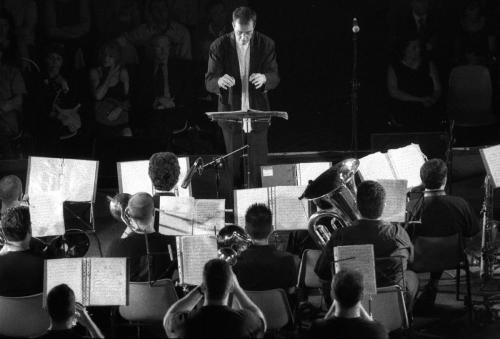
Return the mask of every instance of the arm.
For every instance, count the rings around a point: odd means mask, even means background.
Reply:
[[[121,70],[120,76],[120,80],[123,84],[124,86],[124,92],[125,96],[129,96],[130,84],[129,74],[126,68],[122,68]]]
[[[429,74],[432,80],[433,84],[433,92],[432,99],[434,103],[438,100],[441,95],[441,85],[440,83],[437,69],[433,62],[430,62],[429,67],[430,74]]]
[[[389,94],[392,98],[402,101],[423,103],[423,98],[417,97],[409,94],[399,89],[396,75],[393,67],[389,65],[387,75],[387,86]]]
[[[274,42],[271,42],[268,47],[268,52],[266,56],[264,62],[264,74],[266,78],[265,90],[271,90],[277,87],[280,81],[278,70],[278,65],[276,59],[275,45]]]
[[[205,83],[207,91],[219,95],[220,91],[218,83],[218,79],[223,75],[223,61],[220,49],[220,45],[216,45],[213,42],[210,47],[208,59],[208,67],[207,72],[205,76]]]
[[[12,98],[2,102],[0,102],[0,111],[7,112],[14,110],[22,110],[23,98],[21,94],[19,94],[12,97]]]
[[[239,284],[236,276],[233,272],[233,290],[234,296],[238,301],[242,309],[248,311],[254,315],[261,320],[262,325],[262,329],[261,333],[264,334],[267,329],[267,324],[264,315],[258,306],[254,304],[252,300],[248,297]]]
[[[165,315],[163,321],[163,325],[166,332],[168,338],[180,338],[184,336],[184,332],[182,316],[187,313],[188,313],[200,302],[204,295],[201,292],[201,286],[197,286],[196,288],[189,292],[186,296],[179,300],[171,306]]]
[[[76,305],[78,323],[79,323],[89,331],[91,338],[104,338],[104,336],[98,327],[91,318],[87,311],[85,307],[78,303]]]

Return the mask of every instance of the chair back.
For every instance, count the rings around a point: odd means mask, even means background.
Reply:
[[[43,308],[43,293],[34,295],[21,297],[0,297],[0,336],[11,337],[36,337],[40,336],[46,332],[50,325],[50,319],[47,313]]]
[[[178,299],[173,282],[169,279],[162,280],[158,280],[152,287],[149,282],[129,282],[129,302],[127,306],[120,306],[118,310],[120,314],[124,319],[135,322],[153,322],[162,321],[164,316],[171,305],[177,301]]]
[[[283,289],[271,289],[273,290],[259,291],[245,291],[250,299],[260,308],[264,315],[267,323],[268,330],[278,330],[284,327],[288,324],[293,324],[293,317],[286,293]]]
[[[321,288],[322,284],[319,278],[314,270],[316,264],[321,254],[321,250],[308,249],[304,251],[300,264],[298,282],[298,288]]]
[[[372,296],[371,301],[369,296],[365,296],[362,303],[367,312],[371,312],[372,316],[383,325],[388,332],[389,332],[399,329],[407,329],[409,326],[409,322],[405,305],[403,291],[399,285],[377,288],[377,295]]]
[[[457,233],[453,235],[442,237],[424,237],[418,236],[415,241],[414,246],[414,260],[411,266],[411,269],[416,272],[437,272],[452,269],[456,269],[457,267],[463,259],[463,248],[461,245],[461,239],[460,234]]]

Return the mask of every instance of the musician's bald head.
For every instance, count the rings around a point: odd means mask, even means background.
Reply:
[[[9,175],[0,179],[0,200],[4,202],[12,202],[20,199],[22,194],[22,182],[20,178],[14,175]]]
[[[133,194],[129,201],[126,210],[126,212],[129,217],[137,222],[138,226],[151,226],[154,219],[154,214],[155,210],[153,197],[149,194],[144,192]]]

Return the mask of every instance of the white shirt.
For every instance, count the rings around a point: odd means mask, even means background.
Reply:
[[[250,43],[243,45],[236,43],[236,47],[237,51],[239,66],[240,73],[242,86],[241,103],[241,110],[246,111],[249,109],[249,75],[250,53]]]

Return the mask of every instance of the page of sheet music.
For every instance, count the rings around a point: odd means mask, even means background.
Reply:
[[[408,182],[408,189],[417,186],[421,184],[420,171],[421,166],[423,165],[425,161],[424,156],[418,144],[411,144],[401,148],[388,150],[387,154],[395,171],[396,179],[406,179]]]
[[[275,206],[276,222],[275,229],[280,230],[284,230],[307,229],[308,225],[308,203],[306,199],[299,200],[298,197],[305,191],[305,186],[278,186],[274,188],[275,190]]]
[[[243,189],[234,191],[234,205],[235,221],[238,226],[244,227],[245,223],[245,215],[247,210],[252,204],[257,203],[261,203],[265,204],[269,206],[269,199],[268,188],[253,188],[251,189]]]
[[[340,246],[334,247],[335,272],[337,272],[342,269],[350,269],[358,271],[363,274],[364,286],[364,293],[373,295],[377,294],[375,266],[375,260],[373,246],[374,245],[371,244],[367,245],[360,245]]]
[[[180,168],[180,171],[178,183],[175,186],[171,191],[171,192],[175,192],[176,196],[183,197],[190,197],[192,196],[191,191],[191,182],[185,189],[181,187],[181,185],[186,175],[190,168],[189,159],[189,157],[179,157],[178,160]]]
[[[193,221],[195,210],[195,199],[187,197],[160,196],[159,230],[160,233],[166,235],[192,235],[193,231]]]
[[[82,277],[82,258],[67,258],[63,259],[54,259],[46,260],[46,268],[44,286],[44,290],[47,294],[54,287],[63,283],[69,286],[74,292],[76,302],[82,303],[83,299],[82,294],[83,290]]]
[[[61,191],[63,175],[63,167],[62,159],[58,158],[36,157],[30,157],[29,159],[28,180],[27,178],[28,186],[26,190],[29,196],[30,197],[39,193],[51,191]]]
[[[63,208],[63,197],[60,191],[53,192],[37,193],[30,196],[30,202],[29,206],[32,232],[32,236],[37,237],[61,235],[65,233],[65,228]]]
[[[193,235],[215,235],[214,230],[217,232],[225,226],[225,199],[197,199],[195,202],[195,211],[193,227]]]
[[[392,179],[396,179],[394,171],[391,166],[385,153],[377,152],[359,159],[359,172],[364,180]]]
[[[298,174],[297,176],[298,180],[298,186],[306,186],[309,184],[309,180],[314,180],[320,175],[331,167],[331,162],[314,162],[312,163],[300,163],[296,165]]]
[[[480,153],[483,160],[483,162],[488,174],[492,179],[493,183],[493,187],[496,188],[500,187],[500,145],[496,145],[491,147],[480,149]]]
[[[72,201],[86,202],[95,200],[95,192],[97,180],[97,170],[98,162],[96,161],[71,159],[63,159],[63,189],[65,200]]]
[[[405,222],[406,204],[407,182],[406,180],[377,180],[383,186],[386,193],[386,198],[384,210],[381,219],[386,221],[393,222]]]
[[[90,292],[89,305],[96,306],[126,305],[127,301],[127,285],[128,281],[127,272],[127,258],[91,258],[90,271]]]
[[[191,285],[197,285],[201,284],[202,280],[203,269],[206,262],[217,257],[217,244],[215,236],[184,236],[180,238],[181,244],[182,271],[183,277],[181,277],[181,283]]]
[[[127,193],[132,195],[139,192],[145,192],[153,195],[153,186],[148,174],[149,160],[140,160],[138,161],[134,161],[120,162],[116,165],[119,167],[118,174],[119,185],[120,193]]]

